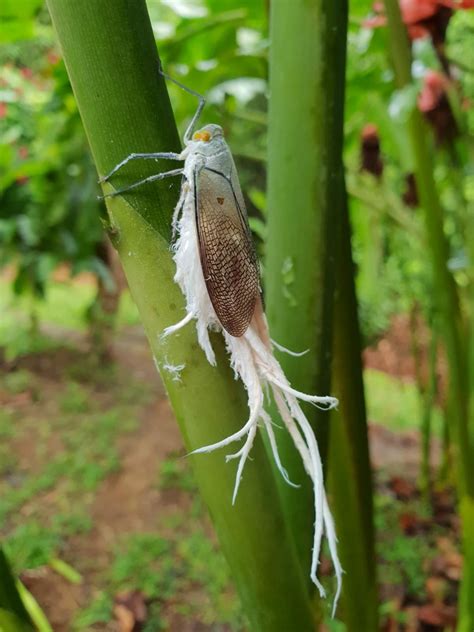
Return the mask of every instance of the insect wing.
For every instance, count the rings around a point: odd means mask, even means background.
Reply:
[[[244,209],[240,206],[231,181],[219,172],[204,168],[196,175],[196,215],[201,262],[205,281],[211,301],[220,322],[227,332],[236,337],[242,336],[248,327],[252,318],[260,288],[258,263]]]

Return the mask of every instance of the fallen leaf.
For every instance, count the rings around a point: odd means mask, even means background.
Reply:
[[[435,605],[442,605],[448,592],[449,588],[447,581],[443,578],[438,576],[431,576],[427,578],[425,585],[428,601],[432,602]]]
[[[456,607],[442,604],[427,604],[418,608],[418,620],[426,625],[437,626],[443,628],[447,626],[454,626],[456,622]]]
[[[407,535],[412,536],[426,531],[429,522],[425,519],[412,512],[404,512],[399,515],[399,524],[403,532]]]
[[[416,492],[416,486],[411,482],[399,476],[394,476],[390,478],[389,484],[390,488],[399,500],[407,500],[414,496]]]
[[[119,624],[119,628],[120,632],[140,632],[143,626],[146,621],[147,615],[146,597],[141,591],[136,590],[119,593],[115,596],[113,612]]]
[[[456,551],[451,551],[444,556],[445,560],[445,575],[453,581],[460,581],[462,575],[462,571],[463,559],[460,553]]]
[[[115,604],[113,609],[114,615],[119,625],[120,632],[134,632],[136,628],[135,626],[136,622],[133,613],[124,606],[120,604]]]

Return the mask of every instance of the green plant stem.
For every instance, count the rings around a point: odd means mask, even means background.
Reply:
[[[432,316],[431,321],[431,334],[429,346],[428,369],[428,382],[426,392],[423,397],[422,406],[422,425],[421,429],[422,437],[422,447],[421,482],[421,490],[428,505],[431,488],[431,470],[430,461],[431,445],[432,423],[432,412],[436,402],[436,397],[438,382],[437,370],[438,348],[438,340],[435,320]]]
[[[414,158],[416,182],[424,215],[436,293],[435,297],[440,315],[440,330],[446,350],[449,368],[450,388],[450,409],[454,412],[452,440],[457,468],[457,485],[461,510],[461,521],[464,514],[471,516],[474,496],[474,453],[469,425],[469,397],[468,360],[463,340],[465,335],[455,281],[448,268],[449,245],[443,229],[443,213],[434,181],[432,157],[426,127],[419,111],[415,109],[409,118],[408,129]],[[403,88],[411,83],[411,50],[397,0],[384,0],[388,22],[393,65],[398,86]],[[460,603],[459,630],[474,629],[474,568],[471,555],[473,549],[474,531],[470,522],[462,521],[463,539],[465,558],[461,591],[463,599]]]
[[[339,410],[332,415],[330,442],[330,471],[332,499],[339,541],[339,550],[343,567],[346,571],[343,588],[344,621],[349,632],[376,632],[378,628],[376,571],[373,514],[372,477],[370,464],[365,400],[362,373],[361,344],[351,248],[351,235],[345,190],[342,183],[341,190],[340,216],[336,264],[336,289],[334,323],[334,359],[333,366],[334,386],[340,401]]]
[[[409,119],[408,128],[415,164],[415,174],[421,205],[423,209],[436,293],[436,299],[442,321],[442,331],[446,348],[450,372],[450,381],[453,394],[453,411],[455,415],[454,425],[456,437],[455,443],[459,472],[457,479],[460,495],[467,493],[474,496],[474,461],[470,447],[470,440],[468,428],[468,411],[467,368],[466,357],[463,341],[463,326],[455,281],[448,268],[449,252],[449,245],[443,229],[443,214],[434,180],[431,150],[427,141],[428,135],[426,127],[418,109],[414,109]],[[407,33],[402,21],[399,7],[396,0],[385,0],[394,69],[399,88],[403,88],[411,84],[411,53]]]
[[[452,483],[450,475],[453,469],[452,466],[452,458],[450,444],[451,446],[449,428],[449,410],[450,412],[449,400],[448,400],[442,404],[442,448],[441,461],[437,476],[437,482],[442,486],[446,486]]]
[[[410,310],[410,345],[414,363],[415,378],[417,387],[421,422],[420,431],[422,448],[419,478],[420,489],[425,505],[429,507],[431,485],[430,466],[431,422],[432,412],[436,390],[436,357],[437,345],[434,327],[431,322],[431,333],[428,362],[428,375],[424,375],[422,348],[420,342],[420,329],[419,322],[421,315],[419,303],[415,299]]]
[[[8,561],[1,547],[0,548],[0,630],[8,632],[25,632],[33,630],[33,624],[18,591],[15,579],[10,568]]]
[[[334,211],[341,165],[346,21],[346,0],[325,0],[319,1],[295,0],[291,2],[271,2],[270,90],[268,170],[268,239],[265,270],[266,307],[272,338],[294,351],[311,350],[305,356],[296,358],[285,355],[279,356],[283,369],[295,388],[312,393],[329,394],[331,379],[331,330],[334,284],[334,250],[337,215]],[[313,523],[311,489],[297,452],[289,438],[283,435],[280,440],[282,457],[292,479],[303,485],[298,491],[281,485],[282,495],[297,544],[303,568],[308,571],[310,563]],[[307,405],[305,411],[316,432],[324,461],[328,434],[329,416]]]
[[[233,378],[220,335],[213,338],[219,368],[211,368],[198,346],[194,327],[190,325],[179,334],[162,341],[161,332],[184,315],[184,299],[173,280],[174,268],[169,248],[170,222],[180,182],[140,187],[125,197],[117,197],[109,200],[109,233],[119,253],[157,364],[168,393],[188,451],[232,434],[245,423],[248,416],[245,391]],[[106,173],[129,153],[179,149],[178,136],[164,82],[158,73],[158,61],[152,30],[144,0],[105,0],[101,1],[49,0],[48,4],[89,141],[100,174]],[[313,616],[293,543],[286,527],[271,467],[260,438],[255,443],[235,507],[230,506],[236,467],[226,464],[222,453],[194,456],[192,460],[199,488],[208,507],[224,552],[228,560],[252,630],[259,632],[284,632],[293,628],[306,632],[314,629]],[[171,168],[170,163],[158,165],[150,161],[133,161],[113,183],[122,186],[156,172]],[[163,366],[168,363],[185,365],[179,382]],[[190,111],[197,105],[190,98]]]
[[[463,577],[459,593],[459,600],[457,632],[472,632],[474,623],[473,609],[474,599],[474,539],[473,535],[474,531],[474,499],[466,495],[461,499],[459,512],[463,528],[462,536],[463,538],[462,545],[464,557],[463,560]]]

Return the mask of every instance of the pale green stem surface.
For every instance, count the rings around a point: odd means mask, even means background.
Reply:
[[[378,603],[373,515],[373,485],[369,454],[368,433],[362,369],[361,345],[351,246],[351,236],[346,195],[343,182],[341,188],[340,218],[337,250],[335,312],[334,317],[334,360],[333,365],[334,387],[340,401],[339,410],[332,415],[330,443],[330,477],[334,512],[339,540],[339,550],[343,567],[346,572],[343,585],[344,620],[349,632],[378,632]]]
[[[346,572],[343,581],[343,617],[348,630],[373,632],[377,629],[377,603],[372,515],[372,492],[354,287],[348,224],[343,233],[344,243],[338,237],[341,214],[348,223],[342,169],[342,152],[347,4],[344,0],[307,2],[299,0],[291,3],[272,2],[271,29],[269,138],[268,233],[266,268],[266,302],[272,337],[294,351],[311,350],[305,357],[279,356],[287,376],[297,389],[324,395],[331,391],[331,350],[333,335],[333,298],[335,281],[339,295],[334,322],[336,341],[335,387],[341,399],[340,414],[329,416],[309,407],[305,410],[317,434],[323,458],[326,454],[329,424],[335,424],[331,431],[331,474],[334,496],[329,499],[335,514],[341,560]],[[312,535],[311,488],[306,484],[298,493],[281,488],[293,533],[297,533],[299,553],[303,568],[308,568]],[[291,477],[299,483],[307,480],[292,443],[285,439],[283,453]]]
[[[163,329],[184,317],[184,299],[173,281],[174,267],[169,249],[170,220],[179,187],[179,179],[171,187],[171,181],[139,188],[129,195],[112,199],[108,205],[110,235],[119,253],[157,364],[168,393],[188,451],[216,441],[233,433],[244,424],[248,416],[246,395],[240,383],[234,380],[220,335],[213,338],[218,360],[218,369],[210,367],[198,346],[194,327],[190,325],[164,342],[160,337]],[[92,0],[49,0],[48,4],[63,52],[84,125],[99,172],[104,174],[131,152],[179,150],[177,132],[163,80],[159,75],[156,48],[144,0],[104,0],[99,3]],[[271,467],[259,437],[252,452],[253,460],[248,462],[235,507],[231,505],[236,463],[225,464],[223,452],[191,457],[199,488],[210,512],[252,629],[257,632],[286,632],[293,629],[304,632],[314,629],[313,616],[293,543],[287,531]],[[169,162],[134,161],[113,184],[120,187],[151,174],[173,168]],[[178,382],[162,367],[166,363],[185,366]],[[197,105],[190,96],[190,113]]]
[[[296,389],[325,396],[331,392],[331,331],[334,284],[334,258],[337,217],[334,206],[341,169],[345,48],[347,7],[345,0],[295,0],[291,2],[272,2],[270,21],[270,86],[268,176],[268,239],[265,270],[266,307],[272,338],[293,351],[310,350],[305,356],[297,358],[279,353],[279,359],[287,376]],[[289,438],[283,435],[280,440],[282,459],[291,479],[303,486],[298,490],[280,486],[293,533],[297,535],[297,545],[303,569],[309,570],[313,532],[312,488],[302,466],[300,457]],[[324,462],[330,416],[310,406],[304,406],[305,413],[315,429]]]

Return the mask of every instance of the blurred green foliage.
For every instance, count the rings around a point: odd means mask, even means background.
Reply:
[[[95,251],[103,233],[98,219],[103,209],[97,198],[96,176],[63,63],[55,46],[49,18],[40,2],[31,1],[16,9],[8,2],[2,10],[8,19],[0,37],[0,153],[0,266],[15,264],[15,292],[43,294],[52,272],[60,262],[69,262],[73,274],[87,269],[106,281],[111,275]],[[422,223],[415,207],[408,208],[402,201],[413,165],[403,124],[419,93],[428,69],[442,69],[428,37],[414,42],[416,84],[409,91],[396,91],[383,29],[367,28],[365,21],[371,14],[371,4],[361,0],[352,4],[348,46],[345,158],[351,205],[362,326],[367,343],[387,327],[391,314],[407,310],[416,298],[427,313],[431,308],[432,285],[424,251]],[[251,225],[263,250],[265,235],[265,179],[268,70],[268,8],[265,3],[203,0],[151,1],[147,3],[165,71],[206,96],[208,103],[201,121],[222,124],[236,159],[249,209]],[[435,176],[446,214],[446,228],[452,248],[452,261],[460,286],[466,285],[463,205],[474,196],[474,178],[467,166],[465,136],[459,137],[451,149],[439,149]],[[474,12],[458,11],[451,19],[447,35],[447,56],[451,59],[457,87],[449,97],[457,102],[466,133],[474,131],[473,113],[462,106],[474,99],[474,59],[468,37],[474,27]],[[361,171],[361,135],[368,123],[377,127],[384,174],[380,177]],[[172,84],[168,85],[179,129],[183,132],[197,105],[193,97]]]
[[[416,385],[410,380],[402,380],[391,376],[384,372],[371,369],[366,369],[364,373],[364,379],[366,395],[368,416],[369,421],[382,422],[387,427],[396,432],[402,430],[415,429],[419,427],[420,407],[419,396]],[[442,420],[442,414],[438,406],[435,406],[433,412],[433,433],[437,436],[441,436]]]
[[[22,50],[12,51],[14,57],[0,68],[0,99],[2,103],[0,137],[1,152],[0,157],[0,266],[15,264],[15,293],[42,295],[47,281],[57,266],[63,262],[71,263],[73,275],[85,269],[108,279],[108,271],[95,253],[96,245],[102,238],[94,170],[74,99],[71,94],[64,65],[50,46],[43,42],[38,44],[38,55],[32,66],[24,65]]]
[[[77,304],[84,310],[93,297],[92,287],[61,285],[50,279],[60,263],[70,264],[72,275],[87,270],[106,283],[111,275],[96,251],[103,237],[97,176],[48,16],[41,0],[2,1],[0,9],[0,269],[9,266],[8,280],[0,280],[1,312],[14,302],[18,308],[0,320],[0,347],[7,347],[6,358],[52,346],[50,341],[36,337],[20,328],[22,315],[31,305],[40,319],[67,327],[84,328]],[[345,165],[350,204],[361,321],[366,345],[388,328],[392,314],[409,311],[416,302],[429,322],[433,311],[433,283],[426,252],[423,224],[409,180],[414,167],[405,130],[406,119],[424,86],[428,70],[443,70],[429,37],[413,43],[415,84],[406,90],[396,90],[384,28],[369,28],[364,20],[371,15],[372,2],[357,0],[351,3],[348,49],[345,133]],[[164,68],[171,75],[206,96],[208,103],[201,121],[222,124],[234,154],[249,210],[251,226],[263,252],[266,233],[266,142],[268,83],[268,3],[251,0],[148,0],[149,9]],[[54,459],[35,477],[16,472],[16,460],[0,445],[0,474],[19,474],[20,481],[16,488],[3,489],[0,522],[10,520],[15,511],[64,479],[67,483],[66,497],[77,498],[77,493],[92,493],[100,482],[118,467],[118,455],[114,440],[119,430],[132,431],[136,420],[126,412],[127,393],[123,392],[119,410],[92,410],[90,389],[75,381],[80,375],[67,375],[63,393],[58,399],[58,432],[68,452]],[[451,18],[447,33],[446,54],[452,65],[452,88],[447,97],[460,133],[447,145],[434,145],[435,180],[445,214],[444,223],[450,246],[450,265],[464,301],[468,285],[465,233],[467,204],[474,202],[474,175],[468,136],[474,133],[474,86],[474,11],[458,11]],[[158,535],[130,537],[116,553],[110,579],[115,589],[132,585],[150,593],[166,584],[170,591],[179,578],[169,578],[171,556],[180,556],[180,572],[214,587],[211,594],[220,595],[227,580],[226,564],[219,558],[215,568],[207,565],[213,545],[201,533],[170,545]],[[54,526],[33,523],[12,526],[6,549],[17,568],[30,568],[47,562],[60,546],[62,537],[91,528],[86,518],[81,514],[56,514]],[[369,413],[396,428],[414,425],[419,415],[414,386],[399,388],[390,377],[369,371],[366,376]],[[387,546],[383,557],[394,573],[393,582],[406,582],[412,595],[422,590],[420,558],[428,552],[419,538],[409,541],[398,535],[394,545]],[[186,468],[175,460],[163,462],[159,489],[175,488],[188,493],[193,485]],[[179,129],[183,133],[197,105],[192,97],[172,84],[168,86]],[[111,616],[112,596],[100,593],[76,624],[82,629]],[[377,174],[364,168],[363,134],[369,124],[375,127],[379,145]],[[35,389],[29,372],[11,372],[4,385],[9,394]],[[0,444],[19,431],[13,413],[1,410],[0,415]],[[122,304],[120,322],[136,322],[136,310],[127,294]],[[388,529],[384,507],[378,507],[380,532]],[[153,565],[157,558],[167,554],[166,562]],[[240,623],[234,611],[227,619]],[[90,370],[77,365],[77,373]],[[135,389],[128,399],[138,398]]]

